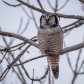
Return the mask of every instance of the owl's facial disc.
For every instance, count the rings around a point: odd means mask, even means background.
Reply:
[[[42,15],[40,19],[40,26],[43,28],[52,28],[56,26],[57,26],[58,20],[56,16],[57,15],[51,15],[47,14],[49,15],[46,14],[44,15]]]

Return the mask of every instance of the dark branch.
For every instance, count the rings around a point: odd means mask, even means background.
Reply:
[[[10,6],[16,7],[22,5],[22,4],[13,5],[6,2],[7,1],[2,0],[4,3]]]
[[[39,48],[38,44],[33,41],[22,36],[17,34],[8,32],[0,31],[0,35],[12,37],[22,40],[38,48]]]
[[[44,13],[49,13],[49,12],[38,8],[31,5],[21,0],[17,0],[17,1],[30,8],[39,12]],[[56,13],[55,14],[59,17],[68,18],[79,19],[84,20],[84,16],[74,15],[67,15]]]
[[[54,55],[54,56],[58,55],[62,55],[62,54],[76,50],[77,50],[84,47],[84,41],[83,43],[77,44],[73,46],[72,46],[62,49],[62,51],[61,51]],[[48,56],[50,55],[45,55],[47,56],[43,55],[40,55],[42,56],[38,56],[36,57],[25,61],[20,64],[17,64],[13,66],[17,66],[31,61],[36,59]]]

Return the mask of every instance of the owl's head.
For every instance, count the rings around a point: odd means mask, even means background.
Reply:
[[[57,26],[58,24],[58,19],[56,15],[55,14],[47,13],[45,14],[43,14],[40,19],[40,28],[52,28]]]

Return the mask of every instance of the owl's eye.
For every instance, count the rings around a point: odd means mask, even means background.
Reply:
[[[51,16],[48,18],[52,19],[52,16]]]

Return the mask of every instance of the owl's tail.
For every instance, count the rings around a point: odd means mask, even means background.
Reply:
[[[55,79],[58,79],[59,75],[59,65],[56,66],[58,67],[53,68],[52,66],[52,72]]]
[[[57,79],[59,75],[59,57],[61,56],[57,55],[59,56],[48,56],[47,58],[49,66],[51,67],[54,78]]]

